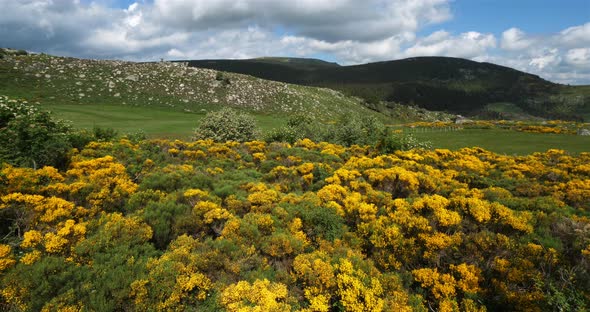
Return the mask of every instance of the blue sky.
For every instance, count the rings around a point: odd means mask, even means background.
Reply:
[[[20,0],[0,0],[0,46],[78,57],[135,60],[227,58],[247,58],[265,56],[318,57],[345,65],[429,55],[458,57],[500,64],[536,74],[551,81],[574,84],[590,84],[590,0],[512,0],[247,0]]]
[[[590,21],[590,1],[586,0],[511,0],[457,0],[451,3],[451,8],[454,18],[442,25],[452,31],[461,32],[468,29],[499,34],[510,27],[517,27],[525,31],[540,34],[549,34],[556,33],[573,25],[580,25]]]

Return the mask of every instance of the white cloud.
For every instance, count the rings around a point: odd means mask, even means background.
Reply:
[[[139,0],[125,8],[112,7],[116,0],[0,0],[0,45],[62,55],[97,58],[115,58],[135,60],[157,60],[161,58],[245,58],[263,56],[302,56],[324,55],[343,64],[354,64],[425,55],[453,56],[492,62],[537,74],[545,78],[561,82],[590,83],[590,23],[573,26],[550,35],[529,34],[516,27],[509,28],[500,34],[483,33],[475,29],[467,29],[461,33],[437,30],[435,25],[450,20],[453,0],[307,0],[289,1],[267,0]],[[425,36],[416,35],[427,26],[435,30]]]
[[[571,47],[590,46],[590,22],[583,25],[576,26],[568,28],[564,30],[560,33],[558,37],[560,42],[567,45]]]
[[[542,70],[549,66],[556,66],[561,62],[561,58],[557,49],[549,49],[551,50],[546,50],[540,55],[531,59],[528,65],[535,67],[540,70]]]
[[[535,39],[527,38],[525,33],[521,30],[514,27],[507,30],[502,33],[501,47],[504,49],[514,51],[519,50],[523,50],[528,48],[535,43]]]
[[[487,50],[496,46],[496,40],[494,34],[484,34],[474,31],[463,33],[457,36],[453,36],[449,33],[441,30],[433,33],[425,38],[419,40],[412,46],[405,50],[405,56],[448,56],[468,58],[473,58],[485,54]]]
[[[576,66],[587,67],[585,68],[590,67],[590,48],[576,48],[578,49],[574,49],[568,50],[568,51],[565,56],[565,61],[569,64]]]
[[[407,31],[415,32],[424,25],[442,22],[451,18],[448,0],[310,0],[288,1],[264,0],[216,0],[155,0],[153,12],[160,22],[169,27],[188,30],[215,29],[224,29],[255,25],[265,28],[280,27],[298,35],[329,42],[352,40],[363,42],[382,40]]]

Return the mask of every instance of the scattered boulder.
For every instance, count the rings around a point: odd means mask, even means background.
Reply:
[[[124,79],[136,82],[139,80],[137,75],[130,75],[128,76]]]
[[[578,129],[577,134],[581,136],[590,136],[590,130],[588,129]]]

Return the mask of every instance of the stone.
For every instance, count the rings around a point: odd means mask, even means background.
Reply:
[[[581,136],[590,136],[590,130],[588,129],[578,129],[577,134]]]

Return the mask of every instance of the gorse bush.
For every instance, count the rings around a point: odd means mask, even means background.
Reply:
[[[242,113],[230,108],[222,108],[221,110],[208,113],[201,122],[194,132],[194,140],[205,139],[211,139],[217,142],[221,142],[234,141],[241,142],[253,140],[257,137],[259,131],[257,127],[256,122],[253,117],[245,113]]]
[[[261,141],[216,143],[209,139],[192,142],[160,140],[135,142],[125,139],[111,142],[93,142],[70,154],[68,169],[1,167],[0,172],[0,311],[453,311],[586,311],[590,305],[590,152],[574,156],[557,149],[525,156],[500,155],[476,147],[457,150],[398,150],[386,155],[370,146],[350,147],[304,139],[291,144]]]

